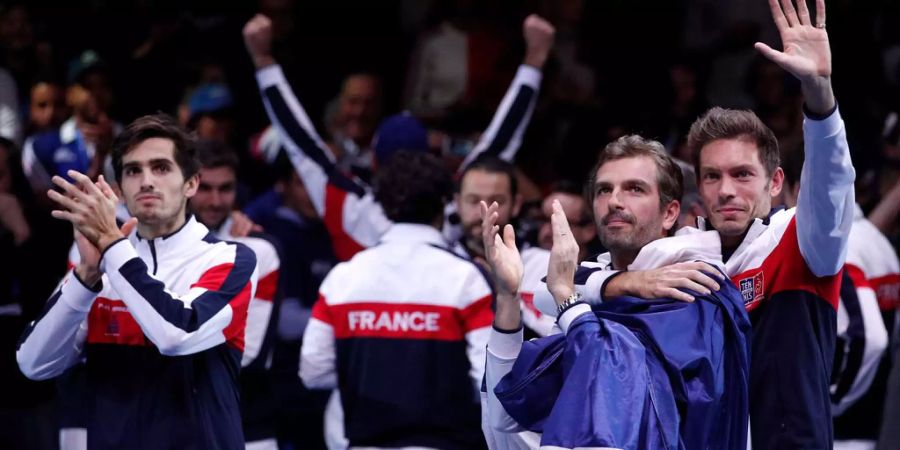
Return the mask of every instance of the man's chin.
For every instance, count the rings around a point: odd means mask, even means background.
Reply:
[[[722,220],[717,223],[713,222],[713,227],[721,234],[725,236],[735,236],[743,234],[749,226],[749,221],[745,220]]]

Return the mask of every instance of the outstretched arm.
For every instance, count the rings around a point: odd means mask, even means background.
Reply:
[[[460,170],[464,170],[467,165],[483,154],[493,155],[507,161],[512,161],[521,145],[522,137],[531,119],[542,79],[542,70],[553,44],[556,29],[548,22],[539,16],[532,14],[523,21],[523,36],[526,42],[526,55],[514,78],[487,128],[472,151],[460,166]]]
[[[762,43],[754,45],[762,54],[789,72],[800,81],[805,103],[806,117],[804,128],[805,158],[800,180],[801,185],[796,216],[797,232],[801,253],[812,272],[818,276],[833,276],[840,270],[844,262],[855,200],[853,186],[855,175],[851,160],[843,122],[840,117],[831,84],[832,65],[828,36],[825,26],[825,0],[816,0],[815,26],[804,1],[796,1],[796,9],[790,0],[769,0],[771,11],[783,43],[783,51],[777,51]]]
[[[246,24],[243,32],[246,46],[257,69],[257,81],[268,117],[278,132],[279,137],[290,160],[331,236],[336,255],[342,260],[346,260],[362,249],[377,244],[378,240],[390,225],[380,206],[365,186],[340,172],[336,167],[334,158],[313,126],[306,112],[289,85],[281,69],[271,55],[271,21],[266,17],[258,14]]]

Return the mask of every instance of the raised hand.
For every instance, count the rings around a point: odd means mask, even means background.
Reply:
[[[515,234],[512,226],[507,224],[504,228],[502,239],[499,233],[499,227],[496,223],[498,219],[498,204],[494,201],[489,207],[483,200],[480,205],[482,214],[482,236],[485,249],[485,259],[490,268],[498,293],[508,294],[514,296],[518,294],[524,271],[524,266],[515,242]]]
[[[526,53],[525,64],[541,69],[545,63],[554,42],[555,28],[546,20],[535,14],[531,14],[523,21],[523,35],[526,42]]]
[[[503,231],[504,237],[500,238],[498,222],[498,204],[494,201],[489,207],[483,200],[480,204],[482,216],[482,236],[485,249],[485,260],[489,266],[496,292],[496,309],[494,317],[494,326],[501,330],[518,330],[521,326],[521,315],[518,294],[524,271],[524,266],[516,245],[514,231],[511,225],[506,225]]]
[[[825,26],[825,7],[824,0],[816,0],[816,13],[815,24],[811,18],[805,0],[796,0],[796,9],[791,0],[768,0],[771,12],[783,44],[783,51],[778,51],[761,42],[755,43],[755,48],[766,57],[777,64],[800,80],[807,106],[814,113],[823,114],[829,112],[835,105],[830,79],[832,71],[830,46]]]
[[[230,216],[232,220],[232,225],[229,234],[233,237],[246,237],[252,233],[257,232],[262,232],[263,228],[259,225],[255,223],[246,215],[240,211],[232,211]]]
[[[100,278],[99,261],[102,253],[96,244],[91,242],[77,227],[73,227],[75,244],[79,254],[79,262],[74,269],[79,277],[90,286],[95,285]],[[101,175],[95,185],[102,195],[115,203],[117,199],[112,189]],[[131,218],[118,230],[121,236],[128,236],[137,224],[137,219]]]
[[[566,216],[558,200],[555,200],[552,205],[553,211],[551,218],[553,241],[550,255],[546,285],[557,304],[561,304],[575,292],[574,285],[574,276],[578,263],[579,246],[573,236]]]
[[[269,18],[261,14],[257,14],[246,23],[243,29],[243,36],[246,47],[257,69],[260,69],[275,63],[271,53],[272,39],[272,25]]]
[[[114,241],[121,238],[123,234],[116,222],[115,212],[117,199],[111,188],[101,177],[101,181],[96,184],[85,175],[71,169],[68,174],[79,186],[75,186],[57,175],[52,178],[53,183],[63,191],[65,195],[53,190],[48,191],[49,198],[59,204],[62,208],[51,212],[53,217],[71,222],[82,235],[101,252]],[[130,229],[135,226],[136,219],[132,219],[126,226]]]

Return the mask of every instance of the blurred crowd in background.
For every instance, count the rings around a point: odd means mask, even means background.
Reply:
[[[69,224],[51,219],[45,191],[51,186],[40,147],[81,146],[94,175],[101,173],[112,140],[121,127],[139,116],[160,111],[173,115],[188,129],[233,148],[240,159],[236,202],[242,209],[275,187],[297,220],[283,222],[276,213],[256,208],[245,212],[268,232],[298,236],[282,245],[291,256],[282,260],[284,298],[272,368],[277,391],[283,392],[279,420],[279,439],[300,442],[321,431],[326,394],[307,391],[297,383],[297,355],[303,330],[294,326],[314,302],[318,284],[337,261],[324,230],[294,171],[267,152],[265,129],[269,126],[254,76],[255,70],[242,42],[241,28],[257,11],[273,19],[274,55],[317,128],[337,154],[369,146],[379,122],[390,112],[408,110],[429,128],[429,145],[450,164],[459,163],[474,146],[519,66],[524,50],[522,19],[536,12],[556,26],[555,43],[546,67],[537,106],[515,161],[520,190],[526,201],[517,224],[522,238],[537,245],[549,194],[568,198],[578,226],[593,227],[588,208],[580,199],[582,186],[600,148],[617,137],[634,132],[661,141],[675,157],[690,163],[684,140],[691,123],[710,106],[751,109],[778,135],[784,156],[802,147],[802,102],[797,81],[752,49],[756,40],[781,48],[766,1],[669,0],[635,1],[533,0],[388,0],[379,2],[267,0],[229,4],[207,0],[114,2],[106,0],[53,2],[39,1],[0,3],[0,337],[0,432],[41,437],[34,448],[54,448],[57,423],[56,383],[25,381],[12,356],[21,331],[36,315],[66,269],[72,234]],[[900,32],[900,1],[828,1],[828,31],[832,44],[835,88],[857,171],[857,200],[867,213],[883,202],[900,203]],[[897,249],[900,235],[896,221],[880,225]],[[698,215],[701,210],[689,193],[683,208]],[[72,162],[56,158],[56,168]]]

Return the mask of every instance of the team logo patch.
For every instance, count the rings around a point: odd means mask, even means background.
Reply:
[[[738,285],[741,293],[744,304],[747,305],[761,300],[763,296],[764,286],[763,272],[758,272],[757,274],[740,280]]]

